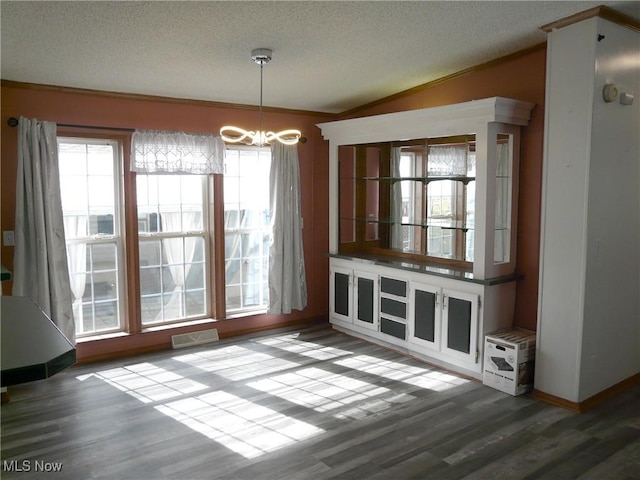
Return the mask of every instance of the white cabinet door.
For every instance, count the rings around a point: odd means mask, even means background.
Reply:
[[[354,314],[353,324],[367,329],[377,331],[378,329],[378,299],[379,295],[378,288],[378,274],[354,270],[353,282],[354,302],[353,306]]]
[[[330,271],[330,290],[329,294],[330,304],[330,316],[332,320],[336,320],[347,323],[353,323],[353,305],[352,286],[353,272],[349,269],[332,265]]]
[[[442,340],[441,351],[451,357],[473,364],[478,363],[478,315],[479,295],[447,289],[443,289],[442,314]]]
[[[436,352],[440,351],[441,339],[441,316],[442,288],[424,283],[411,282],[410,286],[409,301],[409,342]]]

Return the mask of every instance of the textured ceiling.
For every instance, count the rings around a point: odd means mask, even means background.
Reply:
[[[540,1],[395,1],[215,2],[211,1],[163,2],[16,2],[3,0],[0,4],[1,26],[1,78],[7,80],[122,92],[255,105],[259,100],[259,68],[251,59],[250,50],[261,47],[273,49],[273,60],[264,68],[264,105],[268,106],[333,113],[341,112],[546,41],[546,36],[538,27],[602,4],[640,20],[640,2]]]

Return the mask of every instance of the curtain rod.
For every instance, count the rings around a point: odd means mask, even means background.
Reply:
[[[130,132],[134,132],[136,129],[116,127],[95,126],[89,125],[67,124],[56,124],[61,127],[80,128],[85,129],[104,130],[121,131]],[[17,118],[13,117],[8,117],[7,124],[12,127],[17,126],[19,122]]]

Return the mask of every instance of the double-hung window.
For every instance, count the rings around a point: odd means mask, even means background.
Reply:
[[[137,197],[141,307],[141,323],[145,326],[193,318],[201,318],[210,316],[208,292],[208,254],[210,241],[207,206],[207,177],[203,175],[155,175],[137,174]]]
[[[58,143],[63,212],[77,338],[121,331],[132,331],[179,322],[212,318],[215,314],[228,316],[265,311],[268,305],[268,268],[270,237],[269,191],[270,149],[255,147],[228,147],[225,152],[223,182],[215,182],[211,175],[161,173],[157,174],[127,172],[122,146],[125,140],[59,137]],[[224,235],[213,235],[216,214],[223,215]],[[213,252],[224,250],[224,265],[213,265]],[[215,283],[224,285],[224,299],[214,299]],[[227,308],[221,312],[213,306],[223,301]],[[216,192],[215,185],[223,187]]]
[[[58,143],[61,191],[64,223],[76,333],[78,337],[94,334],[121,330],[123,326],[124,265],[121,220],[121,152],[118,143],[111,140],[59,138]]]
[[[225,158],[224,191],[225,268],[226,308],[228,314],[242,313],[268,308],[268,267],[270,236],[269,175],[271,156],[269,148],[241,147],[227,148]]]

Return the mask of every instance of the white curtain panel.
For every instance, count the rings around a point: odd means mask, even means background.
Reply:
[[[68,266],[70,273],[70,284],[73,295],[73,300],[74,318],[81,323],[83,316],[82,300],[86,289],[87,251],[87,244],[83,242],[71,244],[67,246],[67,256]],[[64,228],[67,233],[72,233],[66,238],[76,238],[86,236],[87,232],[87,215],[64,216]]]
[[[301,200],[299,167],[297,146],[277,143],[271,146],[272,158],[270,174],[270,197],[272,240],[269,253],[269,314],[291,313],[292,309],[303,310],[307,303],[307,294],[302,232]]]
[[[75,330],[72,307],[72,295],[68,268],[60,187],[56,130],[56,124],[21,117],[19,123],[18,170],[17,174],[16,195],[14,271],[13,295],[30,297],[52,320],[70,341],[75,342]]]
[[[181,132],[175,132],[144,130],[137,130],[132,134],[131,171],[142,173],[200,174],[222,174],[224,170],[224,161],[225,143],[219,135],[207,134],[189,134]]]

